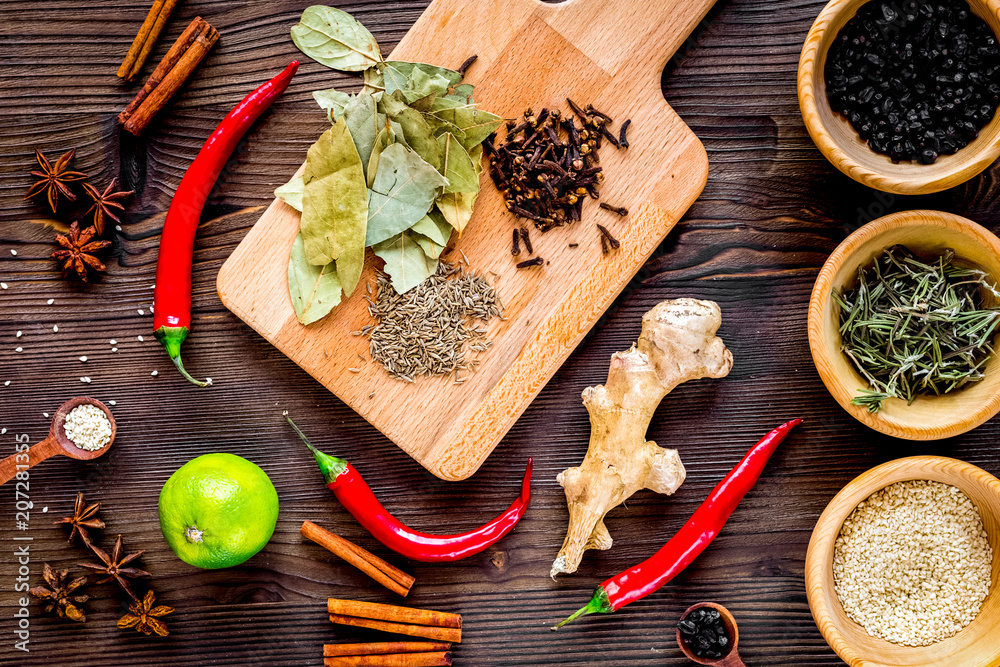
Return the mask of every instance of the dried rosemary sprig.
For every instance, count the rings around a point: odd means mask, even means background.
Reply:
[[[833,296],[840,309],[842,349],[871,387],[852,400],[852,404],[865,406],[870,413],[878,412],[887,398],[901,398],[911,404],[919,395],[947,393],[984,377],[984,366],[993,353],[993,339],[1000,324],[1000,309],[983,307],[984,292],[1000,298],[1000,292],[986,281],[985,272],[953,265],[954,252],[950,250],[933,260],[923,261],[906,247],[897,245],[887,249],[872,266],[859,270],[856,288],[842,293],[835,290]]]

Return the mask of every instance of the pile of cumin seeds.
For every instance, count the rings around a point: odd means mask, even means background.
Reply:
[[[475,371],[479,360],[470,357],[486,351],[491,345],[485,326],[495,318],[503,319],[503,305],[494,287],[482,276],[472,271],[466,274],[460,265],[441,262],[436,273],[421,284],[401,295],[394,289],[388,276],[380,271],[377,277],[375,299],[365,296],[369,303],[369,314],[377,321],[356,333],[369,336],[371,357],[383,366],[390,376],[399,380],[414,382],[416,377],[455,374],[455,383],[462,383],[468,377],[460,375],[462,371]]]

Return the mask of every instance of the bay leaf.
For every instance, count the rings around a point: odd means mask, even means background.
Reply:
[[[476,171],[477,179],[483,173],[483,157],[484,151],[483,144],[481,143],[476,145],[470,150],[468,152]]]
[[[479,188],[479,180],[475,167],[469,154],[454,136],[450,133],[445,133],[437,139],[442,148],[442,161],[441,174],[449,181],[444,189],[444,193],[467,192],[477,192]]]
[[[439,169],[441,164],[441,149],[434,134],[433,129],[421,113],[410,107],[400,99],[401,93],[398,91],[392,95],[384,95],[379,102],[380,109],[400,126],[406,145],[420,156],[423,160],[432,165],[435,169]]]
[[[320,267],[310,263],[305,254],[303,238],[301,232],[296,238],[291,249],[288,268],[288,285],[289,293],[298,321],[305,326],[326,316],[341,300],[342,290],[334,262]]]
[[[439,210],[434,208],[425,216],[411,227],[411,231],[429,238],[439,245],[446,246],[454,229],[445,219]]]
[[[302,175],[295,177],[285,184],[277,188],[274,192],[275,196],[281,199],[290,206],[301,213],[303,206],[304,180]]]
[[[376,111],[376,102],[372,96],[367,90],[363,90],[354,97],[344,110],[343,116],[352,136],[367,177],[367,169],[375,142],[380,129],[385,125],[385,115],[380,116]]]
[[[424,253],[427,258],[435,260],[439,258],[445,247],[436,243],[431,239],[421,234],[413,232],[412,228],[404,233],[414,240]]]
[[[313,97],[322,109],[326,110],[331,123],[335,122],[343,115],[345,107],[351,102],[353,96],[347,93],[331,88],[332,89],[321,90],[313,92]]]
[[[374,253],[385,262],[385,271],[389,276],[396,291],[401,294],[419,285],[437,270],[437,259],[428,258],[420,246],[412,236],[405,232],[396,235],[373,246]]]
[[[338,259],[338,275],[345,292],[350,295],[357,283],[363,266],[367,215],[367,187],[360,159],[345,120],[341,118],[308,150],[304,175],[303,211],[300,225],[305,255],[311,264],[322,266]]]
[[[303,12],[299,23],[292,27],[291,34],[293,42],[307,56],[328,67],[343,71],[362,71],[382,61],[379,47],[373,35],[359,22],[349,14],[341,10],[326,6],[316,5],[308,8]]]
[[[381,129],[376,137],[368,163],[366,171],[366,177],[368,189],[373,186],[379,163],[381,152],[395,141],[394,133],[390,127],[386,127]]]
[[[478,192],[468,193],[446,193],[441,195],[436,202],[437,207],[445,219],[461,234],[471,218]]]
[[[451,87],[460,83],[463,76],[456,71],[423,63],[415,63],[403,61],[387,61],[377,67],[383,75],[385,92],[390,95],[398,91],[402,92],[403,101],[408,103],[421,98],[432,95],[446,95]]]
[[[460,103],[460,105],[473,104],[472,97],[474,93],[474,86],[471,84],[461,84],[455,86],[449,94],[443,96],[444,99],[453,100]]]
[[[465,135],[458,137],[467,150],[480,143],[503,123],[503,119],[491,113],[478,109],[473,105],[466,105],[450,108],[440,108],[431,112],[431,115],[459,127]]]
[[[368,215],[365,245],[372,245],[386,240],[409,228],[427,213],[447,181],[435,168],[420,158],[418,153],[396,142],[382,151],[372,188],[368,192]]]

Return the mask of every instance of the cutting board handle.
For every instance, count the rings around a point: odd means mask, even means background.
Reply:
[[[715,3],[715,0],[685,0],[682,10],[669,0],[567,0],[557,4],[546,4],[538,10],[549,24],[612,76],[621,76],[627,73],[653,75],[659,87],[659,78],[666,63],[678,50]]]

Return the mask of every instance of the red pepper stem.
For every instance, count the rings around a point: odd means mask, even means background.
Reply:
[[[172,361],[183,376],[192,383],[198,386],[203,387],[210,386],[211,382],[198,380],[189,374],[184,367],[180,354],[181,350],[181,345],[188,335],[190,330],[188,327],[175,327],[163,326],[155,331],[155,335],[158,341],[163,345]]]
[[[550,629],[554,631],[575,620],[580,617],[595,613],[602,613],[600,614],[612,613],[614,610],[611,605],[606,591],[602,586],[598,586],[588,604],[577,611]]]
[[[309,441],[305,435],[290,417],[286,410],[283,415],[291,426],[314,456],[328,485],[332,483],[341,475],[347,471],[348,465],[347,461],[339,458],[328,455],[316,449]]]

